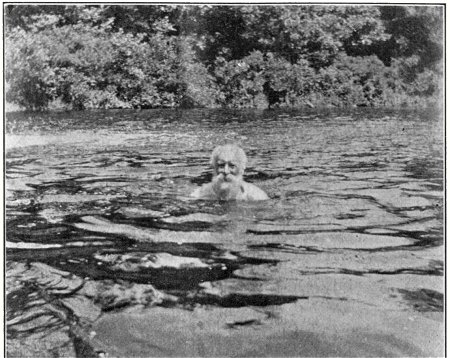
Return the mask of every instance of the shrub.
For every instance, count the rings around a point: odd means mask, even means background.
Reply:
[[[164,24],[157,24],[162,30],[144,41],[144,35],[140,34],[135,35],[118,31],[111,33],[110,22],[89,26],[82,22],[57,27],[52,25],[57,19],[44,17],[30,32],[16,28],[8,33],[6,43],[6,80],[9,85],[7,100],[31,109],[39,109],[46,108],[50,102],[58,99],[74,109],[96,108],[171,107],[177,106],[186,88],[180,75],[180,59],[177,51],[178,43],[175,38],[164,35]]]
[[[150,7],[130,6],[30,6],[10,5],[6,14],[5,58],[6,100],[29,109],[38,110],[58,105],[74,109],[97,108],[211,107],[221,106],[237,108],[298,107],[315,105],[354,106],[394,106],[429,102],[443,90],[443,71],[440,67],[441,22],[442,12],[439,8],[382,7],[382,16],[379,8],[356,6],[289,6],[285,7],[263,6],[210,7],[164,6]],[[392,37],[385,32],[385,25],[390,23]],[[411,32],[404,25],[417,29]]]
[[[18,29],[7,36],[5,42],[5,66],[6,70],[5,75],[5,79],[8,84],[8,88],[6,94],[6,100],[13,103],[35,110],[45,108],[48,104],[56,95],[55,81],[56,77],[54,69],[50,66],[49,59],[50,56],[49,49],[42,45],[43,40],[34,34],[29,34],[23,30]]]
[[[221,57],[216,60],[214,73],[217,83],[222,94],[220,102],[221,105],[234,108],[248,108],[257,107],[256,104],[260,107],[266,107],[267,103],[258,103],[265,98],[263,93],[266,80],[264,71],[265,67],[265,61],[261,52],[255,51],[250,55],[245,57],[240,60],[227,61]]]

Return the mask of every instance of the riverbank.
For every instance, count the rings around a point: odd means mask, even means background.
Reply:
[[[443,101],[437,96],[432,98],[410,98],[404,101],[393,101],[394,105],[381,105],[370,107],[370,108],[382,110],[421,110],[428,109],[442,112],[443,108]],[[309,111],[314,110],[325,110],[329,109],[346,110],[353,108],[366,108],[365,106],[349,105],[336,105],[335,102],[319,101],[312,102],[308,100],[304,100],[295,107],[275,107],[269,108],[267,102],[262,102],[258,108],[247,108],[242,110],[267,110],[288,111],[305,110]],[[49,104],[47,108],[43,110],[29,110],[22,106],[16,104],[5,102],[5,114],[36,113],[67,112],[75,110],[70,105],[66,105],[58,101]],[[220,108],[191,107],[191,110],[216,110]],[[239,110],[238,108],[222,107],[221,110]],[[173,110],[184,110],[187,108],[179,107],[174,107]],[[121,108],[111,108],[108,110],[124,110]],[[93,108],[90,110],[104,110],[104,108]],[[155,110],[162,110],[168,108],[152,108]],[[136,109],[127,109],[131,111]]]
[[[442,97],[444,87],[443,56],[443,6],[407,6],[293,5],[280,7],[271,5],[247,6],[120,5],[48,6],[8,5],[5,20],[5,99],[26,108],[38,110],[57,108],[76,110],[88,109],[213,108],[253,109],[319,107],[380,107],[425,106]]]

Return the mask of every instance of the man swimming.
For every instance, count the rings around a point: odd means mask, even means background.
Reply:
[[[200,199],[239,200],[250,201],[265,200],[269,199],[266,193],[255,185],[248,183],[243,180],[243,176],[247,162],[247,158],[244,151],[238,146],[231,144],[216,147],[212,153],[211,160],[211,165],[213,169],[213,177],[212,182],[204,185],[194,191],[190,196]]]

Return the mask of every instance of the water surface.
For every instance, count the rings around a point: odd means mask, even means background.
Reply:
[[[112,356],[210,356],[214,355],[287,356],[423,356],[442,355],[443,303],[443,162],[442,123],[436,112],[355,109],[350,111],[230,111],[192,110],[96,111],[8,115],[6,123],[6,262],[8,351],[13,356],[90,356],[104,352]],[[241,144],[250,159],[245,179],[263,188],[271,198],[268,202],[247,203],[195,201],[188,196],[197,186],[210,181],[209,154],[216,145],[232,141]]]

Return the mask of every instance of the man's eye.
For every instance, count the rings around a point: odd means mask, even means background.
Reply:
[[[230,164],[229,167],[233,169],[236,167],[234,164]]]

